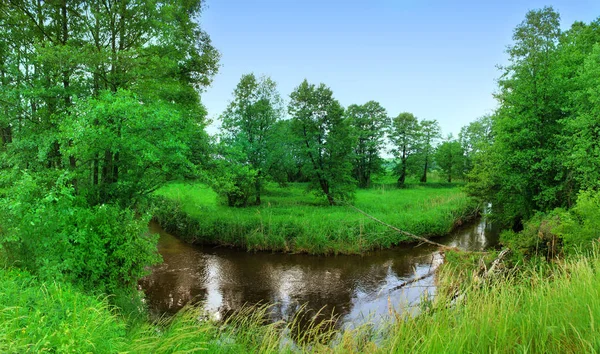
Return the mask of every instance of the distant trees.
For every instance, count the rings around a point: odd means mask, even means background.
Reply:
[[[421,132],[420,125],[416,117],[411,113],[403,112],[393,119],[391,124],[389,137],[393,147],[392,152],[395,158],[399,159],[396,169],[398,176],[397,184],[400,186],[404,185],[408,172],[409,159],[418,151]]]
[[[334,205],[339,200],[347,200],[352,198],[355,185],[352,176],[352,149],[354,145],[348,120],[344,118],[344,110],[335,98],[334,100],[332,90],[323,84],[317,86],[304,80],[291,94],[288,110],[292,120],[291,131],[299,152],[306,160],[302,170],[310,182],[310,189],[326,197],[330,205]]]
[[[465,164],[465,173],[469,173],[473,169],[474,165],[479,162],[475,159],[490,147],[493,141],[492,128],[492,115],[485,115],[472,122],[466,126],[462,127],[459,136],[458,140],[464,150]]]
[[[381,172],[382,159],[379,152],[383,149],[385,141],[384,138],[389,125],[389,119],[386,111],[378,102],[370,101],[362,105],[350,105],[346,111],[346,116],[353,129],[352,133],[355,137],[353,172],[354,177],[358,182],[358,188],[366,188],[370,186],[372,173]]]
[[[422,170],[422,174],[420,178],[421,183],[427,183],[427,175],[430,165],[436,142],[441,136],[441,131],[437,120],[424,120],[420,122],[420,135],[418,143],[418,155],[421,162]]]
[[[253,176],[248,176],[254,186],[255,204],[259,205],[261,201],[261,191],[264,179],[269,172],[271,165],[276,162],[271,158],[271,154],[279,143],[276,139],[275,128],[283,113],[283,106],[281,98],[277,90],[276,83],[268,77],[257,78],[254,74],[243,75],[234,92],[234,97],[221,117],[222,123],[222,143],[229,146],[229,151],[234,148],[238,150],[234,160],[231,155],[228,160],[230,164],[237,164],[241,166],[248,165]],[[227,204],[237,204],[230,196]],[[242,205],[246,202],[248,196],[243,196]],[[221,174],[221,178],[231,178],[231,174],[225,177]],[[228,193],[227,189],[219,189],[224,193]]]
[[[436,148],[435,155],[435,160],[437,164],[442,170],[446,176],[448,184],[452,182],[452,178],[463,177],[465,163],[464,158],[464,151],[463,147],[459,141],[453,139],[451,133],[447,139]]]

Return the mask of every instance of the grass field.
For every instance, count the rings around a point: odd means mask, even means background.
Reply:
[[[201,183],[173,183],[162,188],[156,193],[160,198],[155,216],[159,223],[167,230],[190,242],[235,246],[253,250],[265,250],[322,254],[342,253],[347,254],[358,254],[372,249],[386,248],[409,239],[371,220],[347,206],[328,207],[325,200],[305,192],[305,185],[295,183],[283,189],[274,184],[268,185],[262,198],[262,205],[244,208],[232,208],[218,204],[216,193]],[[431,237],[446,235],[455,227],[476,216],[478,208],[456,184],[433,183],[425,185],[415,184],[400,190],[391,185],[382,184],[367,190],[358,190],[354,206],[394,226],[417,235]]]
[[[40,282],[22,271],[0,268],[0,352],[13,353],[35,352],[156,353],[183,353],[198,352],[221,353],[499,353],[596,353],[600,351],[600,265],[600,258],[597,252],[589,256],[582,256],[551,265],[526,266],[512,277],[502,277],[483,284],[459,281],[469,277],[480,256],[471,256],[471,262],[447,257],[450,261],[441,268],[438,297],[419,316],[402,318],[375,332],[368,325],[343,332],[335,330],[321,331],[317,328],[303,334],[306,341],[291,341],[288,336],[293,330],[294,322],[265,324],[261,321],[267,308],[249,309],[233,317],[226,323],[214,323],[202,320],[201,309],[185,309],[170,322],[151,323],[131,323],[109,307],[105,299],[85,295],[69,285]],[[450,296],[457,287],[464,293],[463,300],[452,306]]]

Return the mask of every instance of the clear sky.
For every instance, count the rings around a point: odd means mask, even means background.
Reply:
[[[219,124],[217,119],[231,98],[232,92],[242,75],[251,72],[268,75],[277,82],[282,97],[287,100],[291,92],[305,78],[312,83],[324,83],[332,89],[335,97],[346,107],[351,104],[362,104],[370,100],[379,101],[392,117],[404,111],[412,112],[420,119],[438,119],[444,135],[452,133],[456,136],[461,127],[494,109],[497,104],[492,96],[500,73],[495,65],[506,63],[505,47],[511,44],[513,30],[524,18],[527,11],[550,5],[561,14],[562,27],[566,29],[575,21],[591,22],[600,15],[600,0],[474,0],[468,1],[412,0],[207,0],[208,7],[202,15],[201,23],[222,55],[220,71],[209,89],[201,97],[215,123],[208,131],[214,133]]]

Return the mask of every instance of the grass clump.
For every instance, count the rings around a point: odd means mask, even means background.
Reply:
[[[55,283],[41,283],[28,273],[17,269],[0,269],[0,353],[75,352],[113,353],[123,348],[126,329],[125,323],[118,320],[105,300],[82,294],[71,285]]]
[[[227,245],[241,247],[251,250],[266,250],[300,252],[315,254],[358,254],[370,250],[390,247],[408,239],[360,214],[348,206],[329,207],[324,201],[306,193],[304,185],[296,184],[281,188],[273,184],[268,185],[264,193],[262,205],[245,208],[231,208],[217,203],[217,195],[208,187],[199,183],[173,183],[157,191],[158,199],[155,217],[164,228],[189,242]],[[457,185],[413,185],[409,188],[399,189],[386,185],[357,192],[355,206],[378,218],[414,234],[429,237],[446,235],[455,227],[476,216],[479,211],[478,205],[466,196]]]

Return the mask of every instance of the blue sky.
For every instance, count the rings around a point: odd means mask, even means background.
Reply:
[[[287,100],[291,91],[305,79],[312,83],[326,83],[342,105],[361,104],[371,100],[379,101],[391,117],[407,110],[422,119],[438,119],[444,135],[451,133],[457,135],[461,127],[494,109],[497,105],[492,96],[500,73],[495,66],[506,63],[505,47],[511,44],[513,30],[524,18],[527,11],[550,5],[561,14],[562,27],[566,29],[575,21],[589,22],[600,16],[600,0],[563,0],[557,1],[517,0],[444,1],[418,0],[344,0],[207,0],[208,7],[202,15],[201,23],[222,55],[220,72],[201,98],[215,124],[208,131],[214,133],[219,124],[217,120],[231,98],[232,91],[242,75],[251,72],[268,75],[277,82],[282,97]]]

